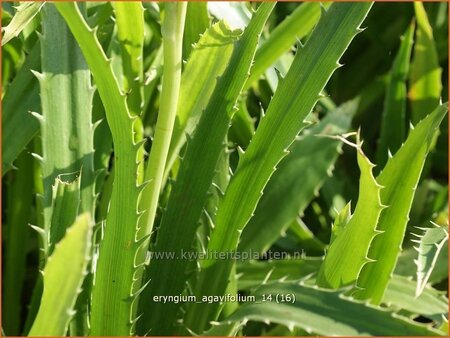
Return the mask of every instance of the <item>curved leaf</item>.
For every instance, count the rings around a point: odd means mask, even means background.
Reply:
[[[383,208],[381,203],[380,194],[381,187],[376,181],[373,175],[372,170],[374,166],[362,152],[361,145],[357,145],[357,158],[359,167],[361,171],[358,201],[354,213],[345,225],[339,224],[340,229],[338,235],[335,228],[333,232],[336,237],[329,247],[317,278],[317,285],[324,287],[337,288],[351,284],[356,280],[362,268],[369,260],[367,256],[372,241],[377,234],[376,228],[381,212]]]
[[[384,187],[381,191],[381,200],[383,204],[388,206],[382,213],[376,230],[384,232],[375,238],[370,248],[368,257],[374,261],[364,266],[358,279],[357,284],[360,289],[356,291],[355,296],[360,299],[368,299],[375,304],[379,304],[382,298],[396,264],[404,236],[415,189],[418,183],[432,141],[438,131],[439,125],[448,111],[447,104],[443,104],[437,108],[411,130],[406,142],[394,156],[388,160],[387,164],[377,179],[378,183]]]

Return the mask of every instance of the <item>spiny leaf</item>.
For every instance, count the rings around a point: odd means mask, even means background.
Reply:
[[[207,193],[212,183],[217,162],[223,149],[223,143],[233,111],[233,107],[241,91],[247,76],[254,54],[260,33],[275,3],[263,3],[260,7],[239,41],[238,46],[233,52],[228,66],[218,81],[207,106],[202,115],[192,139],[188,142],[184,158],[180,166],[176,181],[172,189],[169,200],[160,225],[156,242],[155,252],[187,252],[191,250],[200,217],[207,198]],[[142,299],[149,300],[142,303],[144,313],[142,321],[143,328],[140,334],[145,334],[151,328],[153,334],[170,334],[173,330],[173,326],[180,304],[155,302],[151,301],[155,295],[178,295],[182,292],[188,277],[185,272],[188,263],[187,259],[156,259],[151,262],[149,275],[150,281],[149,287],[145,289]],[[195,49],[190,56],[195,55]]]
[[[437,226],[437,227],[424,229],[424,233],[417,242],[419,244],[416,248],[418,252],[418,257],[415,261],[417,265],[417,280],[416,297],[420,296],[427,284],[435,265],[439,255],[444,247],[445,244],[448,243],[448,232],[446,228]]]
[[[37,119],[28,112],[35,112],[39,110],[40,106],[39,86],[36,78],[30,70],[40,70],[40,43],[36,43],[12,82],[6,89],[2,102],[2,175],[5,175],[13,166],[13,162],[39,130],[39,123]]]
[[[237,263],[238,285],[239,290],[250,290],[261,286],[261,281],[268,283],[280,281],[289,282],[299,281],[312,275],[318,270],[322,262],[323,258],[304,257],[301,259],[295,258],[270,261],[250,262]],[[430,287],[425,287],[423,293],[418,297],[415,296],[416,283],[412,278],[396,275],[394,274],[390,280],[382,303],[386,305],[393,311],[406,311],[411,315],[422,315],[428,318],[436,320],[440,322],[443,315],[445,316],[448,311],[447,300],[444,293]],[[311,277],[311,281],[315,277]]]
[[[256,297],[256,302],[249,302],[244,304],[233,314],[224,320],[220,325],[229,325],[233,323],[237,326],[242,325],[248,321],[255,321],[281,324],[289,328],[299,327],[312,334],[328,336],[332,335],[343,336],[395,336],[399,335],[424,336],[439,336],[445,334],[428,326],[411,321],[385,309],[371,306],[353,300],[342,295],[343,290],[333,291],[315,288],[295,283],[272,283],[261,287],[252,294]],[[270,294],[273,301],[267,301]],[[282,294],[285,301],[280,301]]]
[[[251,142],[244,155],[240,157],[238,166],[219,207],[215,225],[208,247],[208,252],[223,252],[232,251],[237,248],[240,234],[251,217],[264,188],[279,162],[286,154],[286,150],[294,140],[296,136],[305,125],[304,119],[310,112],[331,75],[338,66],[338,61],[358,31],[361,24],[371,7],[371,3],[334,3],[323,16],[304,48],[299,50],[287,75],[278,88]],[[203,263],[195,293],[199,295],[220,295],[224,293],[227,285],[227,277],[233,264],[231,260],[206,259]],[[220,304],[192,304],[188,306],[186,324],[195,332],[202,332],[207,328],[209,321],[216,319],[220,311]]]
[[[330,169],[338,157],[337,149],[341,147],[341,142],[326,136],[338,135],[346,132],[350,126],[351,118],[356,109],[357,104],[350,102],[325,117],[321,122],[305,131],[289,148],[289,154],[280,163],[277,170],[273,175],[264,190],[264,194],[258,203],[255,214],[243,231],[239,245],[239,251],[258,251],[262,252],[268,249],[289,226],[299,213],[303,211],[312,199],[327,177]]]
[[[67,231],[65,236],[57,245],[53,253],[49,258],[43,273],[44,275],[44,289],[41,302],[37,316],[28,336],[63,336],[66,334],[69,322],[74,314],[73,312],[76,299],[81,290],[81,285],[86,274],[86,270],[90,257],[89,258],[92,236],[92,227],[91,216],[88,214],[83,214],[77,218],[75,222]],[[64,281],[60,280],[64,277]]]
[[[94,131],[92,120],[92,104],[94,89],[91,84],[91,75],[82,53],[65,21],[52,4],[48,3],[42,8],[42,20],[41,51],[42,73],[38,75],[41,92],[42,117],[40,118],[42,147],[43,205],[44,227],[48,233],[48,254],[51,254],[55,244],[61,239],[67,227],[73,223],[78,213],[88,212],[91,216],[95,217],[94,204],[94,179],[93,147]],[[88,297],[84,297],[85,302],[77,305],[77,311],[75,323],[88,323],[87,315]],[[86,334],[86,326],[82,325],[77,333]],[[86,292],[90,293],[90,284],[85,284]],[[81,4],[79,9],[85,12],[85,5]],[[54,48],[55,41],[60,41],[58,48]],[[72,325],[72,335],[74,329],[77,325]]]
[[[394,272],[395,274],[415,279],[417,278],[417,266],[414,261],[417,257],[417,251],[412,247],[403,250],[399,256]],[[439,255],[433,270],[428,280],[429,284],[434,284],[444,281],[448,276],[448,250],[443,247],[441,256]]]
[[[430,287],[425,286],[422,293],[418,296],[415,295],[416,287],[416,282],[411,278],[400,276],[394,274],[390,280],[385,294],[383,298],[383,303],[387,305],[393,310],[397,311],[401,309],[406,311],[412,315],[410,316],[421,315],[434,320],[441,322],[443,316],[447,317],[448,309],[448,301],[446,298],[444,293]]]
[[[328,250],[318,275],[317,280],[317,285],[334,289],[351,284],[356,280],[362,268],[369,260],[367,256],[371,242],[377,234],[376,228],[382,209],[380,194],[381,187],[376,181],[371,170],[374,166],[364,154],[361,149],[361,145],[357,145],[357,157],[358,163],[361,173],[359,184],[359,192],[358,201],[354,212],[346,224],[342,227],[340,218],[345,218],[345,213],[338,215],[338,222],[340,229],[339,234],[333,241]],[[335,237],[338,231],[333,231]]]
[[[289,50],[295,43],[309,34],[313,29],[319,20],[321,12],[321,4],[313,2],[305,2],[300,5],[282,22],[272,31],[267,39],[263,41],[257,51],[254,64],[251,71],[251,74],[244,88],[249,88],[281,55]],[[328,7],[332,3],[326,2],[322,4]]]
[[[332,225],[332,229],[330,241],[330,244],[332,244],[338,236],[342,233],[345,228],[345,227],[349,222],[352,217],[351,208],[351,202],[350,202],[346,204],[336,216]]]
[[[17,37],[20,33],[33,18],[38,14],[44,3],[45,2],[22,2],[17,8],[17,10],[13,18],[9,24],[3,30],[2,42],[2,46],[8,42],[15,37]]]
[[[300,259],[297,257],[294,258],[278,260],[258,261],[249,261],[239,262],[236,264],[238,279],[238,290],[244,290],[255,289],[261,285],[262,281],[269,282],[274,282],[281,279],[288,281],[300,281],[301,279],[313,274],[318,271],[323,261],[323,257],[304,257]]]
[[[166,179],[181,149],[186,141],[186,134],[191,136],[198,123],[199,120],[210,99],[217,84],[217,80],[223,73],[228,65],[237,40],[242,32],[239,30],[231,30],[224,21],[220,21],[207,29],[194,46],[183,72],[181,81],[180,94],[177,110],[177,114],[165,172]],[[200,63],[203,67],[197,67]]]
[[[405,143],[393,157],[389,159],[385,167],[377,179],[378,183],[384,187],[381,191],[381,200],[383,204],[388,206],[382,213],[377,228],[382,234],[376,237],[372,243],[368,256],[376,261],[365,265],[358,279],[357,284],[360,289],[356,291],[355,296],[360,299],[368,299],[375,304],[379,304],[381,300],[397,261],[406,227],[415,189],[418,183],[429,148],[442,120],[447,113],[448,107],[447,103],[440,106],[419,123],[415,127],[410,133]]]
[[[111,131],[114,143],[115,167],[115,178],[108,216],[106,220],[106,230],[100,245],[100,251],[97,264],[96,276],[92,296],[91,321],[91,335],[130,335],[132,328],[131,322],[135,317],[135,309],[132,302],[128,301],[140,287],[141,280],[134,281],[136,269],[135,264],[146,260],[142,255],[135,257],[139,246],[136,240],[136,235],[139,217],[138,212],[139,193],[137,177],[138,167],[136,160],[139,149],[142,145],[139,139],[134,138],[134,121],[131,116],[119,86],[95,33],[87,24],[75,3],[59,2],[54,4],[63,16],[77,41],[95,80],[98,91],[104,105],[108,124]],[[115,264],[110,263],[114,260]]]
[[[184,28],[183,45],[183,59],[188,60],[195,43],[199,40],[200,36],[208,29],[210,25],[210,21],[207,8],[208,2],[188,2],[187,8],[185,30]]]
[[[123,75],[122,79],[124,92],[128,93],[127,98],[127,102],[131,114],[140,116],[143,98],[143,54],[144,32],[144,10],[140,2],[128,2],[118,1],[111,3],[114,9],[120,45],[122,59]]]
[[[68,227],[73,224],[78,213],[80,202],[80,180],[79,173],[73,178],[66,179],[62,175],[57,178],[52,188],[53,192],[52,199],[52,217],[51,221],[52,227],[49,236],[49,254],[51,254],[55,246],[63,237]]]

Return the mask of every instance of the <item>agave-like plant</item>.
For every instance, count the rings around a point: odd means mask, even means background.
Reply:
[[[4,231],[3,306],[2,329],[6,335],[52,336],[209,335],[215,336],[256,335],[426,336],[448,334],[447,261],[447,135],[441,123],[447,116],[447,75],[442,70],[448,59],[446,3],[375,4],[370,2],[292,3],[126,2],[43,2],[3,3],[2,77],[2,155]],[[398,25],[391,25],[390,7]]]

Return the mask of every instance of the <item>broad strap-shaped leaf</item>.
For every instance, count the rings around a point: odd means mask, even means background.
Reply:
[[[365,265],[357,281],[358,289],[354,296],[360,299],[368,299],[375,304],[379,304],[383,298],[384,293],[396,264],[403,240],[415,189],[419,181],[426,157],[433,139],[438,131],[439,126],[447,112],[448,108],[447,102],[437,108],[411,130],[405,143],[393,157],[389,159],[385,167],[377,179],[378,183],[384,187],[381,191],[381,202],[388,207],[382,213],[376,229],[384,233],[375,238],[371,245],[368,257],[375,261]]]
[[[42,22],[41,51],[42,73],[37,75],[40,84],[41,96],[42,115],[35,114],[41,125],[42,154],[43,202],[44,228],[48,236],[48,254],[51,254],[55,244],[62,238],[66,228],[73,223],[78,213],[88,212],[94,218],[95,182],[93,156],[94,127],[92,121],[92,104],[94,89],[91,84],[91,75],[82,53],[68,26],[53,4],[49,3],[42,8]],[[84,296],[86,304],[77,304],[76,323],[87,323],[87,314],[88,298]],[[85,334],[84,330],[86,326],[82,325],[78,333]],[[90,293],[90,285],[85,285],[86,292]],[[85,5],[81,4],[79,9],[85,12]],[[54,48],[55,41],[60,41],[58,48]]]
[[[49,241],[48,245],[50,250],[65,231],[62,226],[68,226],[73,223],[76,213],[65,222],[61,222],[59,218],[64,212],[56,216],[56,224],[52,224],[53,212],[53,200],[58,196],[54,196],[53,186],[58,177],[67,175],[71,176],[82,170],[79,186],[84,187],[80,193],[81,200],[80,207],[80,212],[88,212],[93,216],[94,196],[93,150],[92,99],[94,90],[91,85],[89,69],[79,48],[64,20],[52,4],[46,4],[41,11],[42,17],[43,33],[41,37],[41,52],[42,72],[36,75],[40,84],[42,115],[35,114],[41,125],[42,152],[43,200],[44,229],[47,233]],[[58,48],[54,48],[55,41],[62,41]],[[63,190],[55,192],[62,198]],[[61,189],[61,185],[55,189]]]
[[[442,89],[442,82],[441,80],[442,70],[439,65],[439,61],[433,36],[433,32],[426,13],[423,3],[419,2],[414,2],[414,7],[417,24],[414,52],[409,79],[409,98],[411,102],[412,114],[411,119],[414,124],[418,122],[434,110],[439,103]]]
[[[249,25],[240,39],[237,46],[233,51],[229,64],[219,79],[206,108],[202,115],[192,139],[188,143],[179,170],[176,181],[172,188],[168,203],[160,225],[154,250],[156,252],[176,252],[177,255],[181,253],[191,251],[200,217],[207,198],[207,193],[213,181],[216,165],[223,150],[223,144],[231,117],[234,111],[234,106],[243,87],[254,56],[259,36],[275,3],[263,3],[258,9]],[[141,335],[152,329],[152,334],[171,334],[180,304],[153,302],[153,296],[158,295],[179,295],[183,290],[188,276],[184,273],[189,262],[187,259],[155,259],[150,262],[149,281],[149,286],[144,290],[141,304],[143,313]],[[190,57],[196,53],[194,49]]]
[[[8,42],[15,37],[17,37],[20,33],[33,18],[38,14],[44,3],[45,2],[37,2],[23,2],[18,5],[17,10],[13,18],[10,23],[6,27],[2,29],[2,46]]]
[[[371,7],[371,3],[334,3],[323,15],[304,48],[300,48],[287,75],[278,88],[270,103],[265,117],[261,120],[257,130],[246,152],[240,157],[238,166],[218,209],[215,226],[208,247],[208,252],[224,252],[236,250],[241,232],[252,216],[264,188],[279,162],[286,155],[286,151],[297,135],[305,125],[304,120],[316,103],[323,88],[338,65],[338,61],[358,31],[360,25]],[[202,261],[202,268],[195,293],[206,295],[221,295],[226,291],[227,277],[233,264],[232,260],[219,260],[209,259]],[[216,319],[220,310],[220,304],[189,304],[186,320],[187,327],[198,333],[206,330],[209,322]]]
[[[238,284],[238,290],[251,290],[261,286],[262,282],[267,283],[280,281],[287,282],[292,282],[299,281],[308,276],[312,275],[319,269],[322,262],[322,258],[304,257],[301,259],[286,259],[269,261],[251,262],[243,262],[237,264]],[[412,278],[396,275],[394,274],[389,283],[383,301],[391,310],[396,311],[404,310],[409,314],[422,315],[428,318],[441,321],[448,311],[447,300],[444,293],[430,287],[425,287],[423,293],[418,297],[415,296],[416,283]]]
[[[114,143],[115,177],[109,211],[106,221],[105,231],[101,242],[92,297],[91,320],[91,335],[128,335],[132,333],[135,316],[135,309],[132,301],[137,295],[140,288],[140,279],[134,277],[146,257],[135,257],[139,247],[142,243],[137,240],[136,235],[138,223],[138,204],[140,192],[142,188],[137,181],[138,165],[136,161],[142,142],[134,137],[133,130],[134,118],[130,114],[127,107],[125,95],[121,91],[110,65],[101,47],[94,30],[89,27],[75,3],[59,2],[54,4],[65,19],[80,47],[93,76],[101,99],[105,108],[107,121],[111,131]]]
[[[307,206],[330,173],[338,156],[338,152],[343,143],[327,136],[339,135],[345,133],[350,126],[351,118],[355,111],[357,106],[353,101],[336,111],[331,113],[316,125],[304,131],[289,148],[289,154],[280,163],[277,170],[270,179],[258,204],[253,217],[243,231],[239,244],[239,251],[256,251],[263,252],[269,248]]]
[[[36,78],[30,70],[40,70],[40,43],[38,42],[27,57],[25,61],[12,82],[7,88],[2,99],[2,175],[4,175],[13,167],[13,163],[26,146],[36,134],[39,129],[39,122],[28,112],[32,111],[35,112],[40,110],[39,84]]]
[[[68,229],[63,239],[57,244],[53,253],[49,258],[43,273],[44,277],[44,289],[38,313],[30,332],[28,336],[62,336],[66,335],[69,322],[74,314],[74,307],[76,299],[81,290],[81,286],[86,273],[87,266],[90,259],[90,255],[92,236],[92,223],[90,214],[83,214],[77,218],[76,222]]]
[[[194,130],[204,110],[210,100],[217,83],[217,78],[222,75],[229,63],[237,40],[241,34],[241,30],[231,30],[224,21],[219,21],[206,30],[194,46],[183,72],[181,81],[180,94],[177,110],[177,114],[166,167],[165,177],[167,178],[172,167],[186,141],[186,134],[192,136]],[[202,67],[198,66],[201,63]]]
[[[433,320],[442,321],[442,317],[447,317],[448,309],[448,300],[445,295],[445,292],[439,291],[428,286],[425,286],[422,292],[419,296],[415,295],[417,283],[411,278],[400,276],[394,274],[390,280],[382,302],[394,310],[403,310],[412,315],[421,315]]]
[[[399,256],[394,272],[395,274],[415,279],[417,276],[417,266],[415,262],[414,262],[417,258],[417,251],[413,247],[409,247],[411,248],[404,249]],[[435,284],[441,282],[447,278],[448,274],[448,252],[447,248],[448,244],[445,244],[445,247],[441,250],[442,254],[438,256],[438,258],[435,264],[432,272],[428,280],[429,284]]]
[[[323,287],[327,287],[335,289],[353,283],[357,278],[362,268],[370,260],[367,256],[372,241],[378,233],[376,229],[380,214],[383,208],[381,203],[380,194],[381,187],[376,181],[373,175],[372,170],[374,166],[364,154],[359,143],[357,146],[357,158],[359,167],[361,171],[359,186],[359,192],[358,201],[353,214],[345,225],[341,226],[342,220],[339,223],[339,231],[333,231],[335,237],[326,254],[325,259],[320,269],[317,279],[317,285]]]
[[[414,23],[412,23],[403,36],[401,41],[400,48],[394,61],[390,74],[385,96],[384,105],[379,142],[377,149],[377,165],[383,168],[387,161],[389,152],[395,153],[400,147],[406,137],[406,107],[407,93],[406,82],[409,71],[411,53],[413,45]]]
[[[417,281],[416,296],[419,296],[423,291],[427,284],[439,256],[442,250],[448,242],[448,229],[444,227],[435,226],[437,227],[420,229],[424,231],[423,235],[419,236],[419,239],[413,241],[417,243],[416,249],[418,253],[418,256],[415,262],[417,266]]]
[[[291,329],[298,327],[304,330],[309,334],[328,336],[401,336],[405,335],[416,336],[442,336],[444,333],[423,324],[415,322],[382,308],[370,306],[346,297],[342,294],[344,290],[331,291],[296,283],[271,283],[259,288],[252,294],[256,301],[249,301],[244,304],[233,314],[218,325],[218,327],[227,325],[229,334],[237,331],[235,330],[249,321],[256,321],[281,324]],[[219,330],[213,326],[213,330]],[[230,326],[234,322],[234,327]]]

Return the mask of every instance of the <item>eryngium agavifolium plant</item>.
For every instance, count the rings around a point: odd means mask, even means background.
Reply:
[[[448,127],[448,30],[448,3],[294,2],[126,2],[2,2],[2,34],[2,334],[12,336],[211,336],[286,336],[448,336]]]

